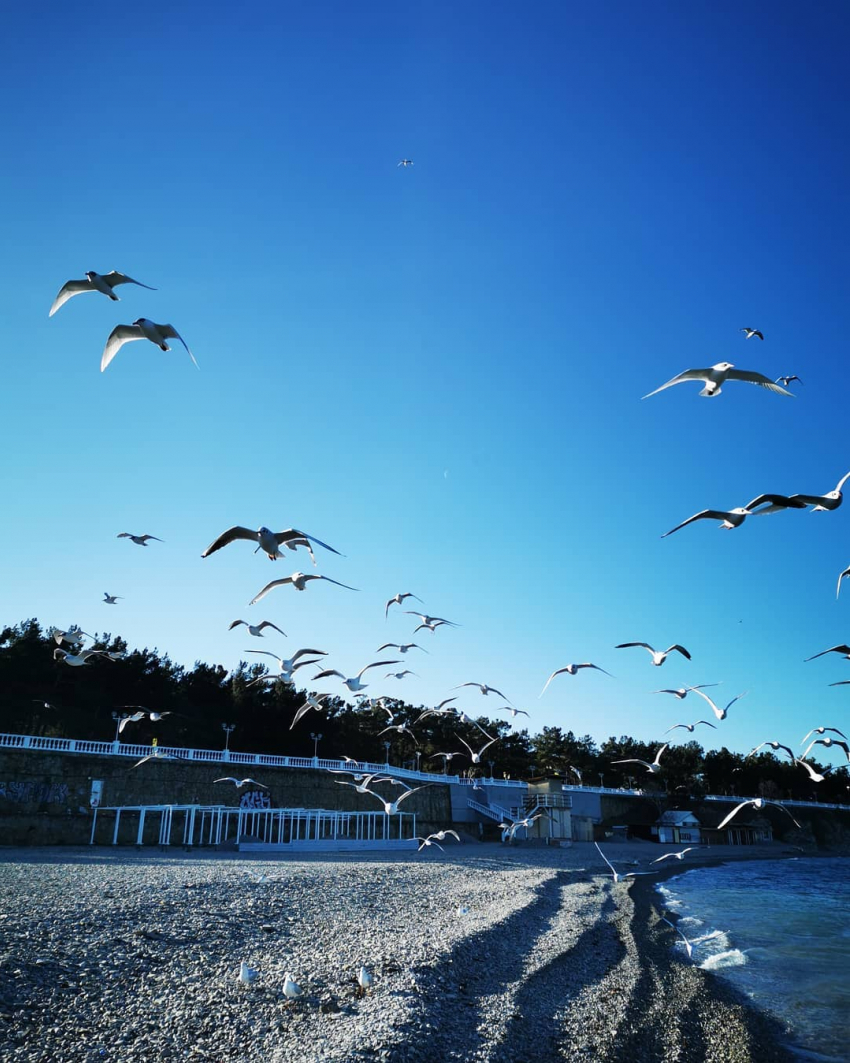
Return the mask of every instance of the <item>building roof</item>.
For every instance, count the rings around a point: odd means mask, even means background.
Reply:
[[[694,824],[699,825],[700,822],[692,811],[665,811],[658,821],[659,824],[666,825],[681,826],[687,824]]]

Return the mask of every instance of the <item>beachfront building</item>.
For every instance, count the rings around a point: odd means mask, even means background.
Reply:
[[[722,829],[703,827],[702,832],[703,840],[706,844],[745,845],[765,844],[773,842],[773,834],[771,825],[766,818],[757,815],[743,819],[735,819]]]
[[[657,840],[661,843],[688,844],[701,844],[701,823],[691,811],[665,811],[652,829],[652,833],[657,836]]]
[[[527,793],[524,798],[525,815],[529,815],[539,812],[545,813],[531,825],[527,833],[528,838],[545,839],[551,841],[570,841],[573,836],[573,829],[571,812],[572,798],[570,794],[564,792],[563,781],[556,777],[539,777],[529,781]]]

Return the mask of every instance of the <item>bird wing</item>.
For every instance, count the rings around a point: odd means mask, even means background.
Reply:
[[[391,644],[387,643],[377,648],[376,652],[380,652],[384,649],[389,648],[394,648],[398,649],[399,648],[398,644]]]
[[[739,811],[753,803],[750,801],[744,801],[737,806],[733,811],[726,816],[716,829],[721,830]]]
[[[273,628],[286,637],[287,637],[285,632],[272,622],[268,621],[263,621],[259,626],[259,630],[262,630],[267,627]]]
[[[591,668],[602,672],[610,677],[614,678],[614,676],[601,667],[591,663],[582,663],[574,665],[577,669],[586,668]]]
[[[205,558],[215,552],[227,545],[236,540],[246,540],[256,543],[259,539],[258,533],[254,530],[241,526],[234,526],[229,529],[217,537],[206,549],[200,557]]]
[[[639,647],[647,649],[651,653],[655,652],[653,647],[648,644],[641,642],[628,642],[630,643],[620,644],[614,647],[617,648],[622,648]]]
[[[269,582],[248,604],[251,605],[255,604],[268,594],[272,589],[292,582],[292,577],[287,577]]]
[[[762,505],[766,506],[755,515],[762,515],[789,508],[796,509],[805,509],[807,504],[798,495],[793,497],[771,493],[764,493],[755,498],[744,507],[751,512],[757,507]]]
[[[128,276],[117,271],[111,271],[107,274],[102,276],[103,281],[112,288],[119,284],[131,283],[140,286],[149,290],[158,290],[142,283]]]
[[[792,393],[774,382],[762,374],[757,372],[732,369],[727,372],[727,379],[748,382],[765,388],[775,393],[795,397]]]
[[[345,589],[349,589],[353,591],[358,591],[359,589],[347,585],[323,575],[309,575],[304,578],[307,579],[322,579],[344,588]]]
[[[706,509],[692,516],[661,536],[662,538],[670,535],[684,527],[692,523],[701,519],[711,519],[726,520],[728,516],[727,512],[710,509]]]
[[[542,697],[543,694],[548,687],[552,680],[558,675],[568,671],[567,667],[564,667],[553,672],[548,679],[540,695],[538,695],[538,698]]]
[[[668,733],[673,730],[679,728],[688,728],[688,725],[682,723],[678,723],[669,728],[663,733]],[[667,691],[655,691],[658,692],[669,692]]]
[[[230,782],[238,786],[240,781],[233,777],[225,777],[214,780],[214,783]]]
[[[261,651],[250,649],[243,652],[259,655],[267,655],[273,657],[278,663],[282,668],[283,664],[283,659],[277,655],[269,651]]]
[[[60,307],[75,295],[88,291],[94,291],[96,290],[86,278],[81,280],[70,280],[63,285],[56,297],[49,312],[49,317],[53,316]]]
[[[850,654],[850,646],[844,645],[837,645],[810,657],[804,660],[804,664],[819,657],[831,652],[839,652],[843,654]]]
[[[714,724],[709,721],[703,720],[696,721],[694,726],[698,724],[703,724],[712,727],[713,729],[717,729],[715,724]]]
[[[710,378],[710,369],[691,369],[681,373],[660,387],[642,397],[643,399],[647,398],[681,382],[696,380],[706,380]]]
[[[612,762],[612,764],[617,764],[636,763],[640,764],[650,770],[652,766],[649,763],[639,759],[634,758],[620,761]]]
[[[165,338],[173,338],[179,340],[183,345],[196,367],[200,368],[194,356],[186,343],[174,327],[169,324],[156,325],[158,330]]]
[[[101,373],[106,369],[120,349],[125,343],[146,338],[138,325],[118,325],[112,331],[109,336],[102,355],[101,364]]]
[[[375,662],[366,666],[357,673],[356,678],[360,678],[365,672],[371,668],[381,666],[387,666],[402,662],[396,660],[389,660],[387,661],[383,661]]]
[[[664,652],[668,654],[674,651],[676,651],[683,655],[686,659],[690,660],[692,659],[690,653],[682,646],[678,644],[673,644]]]
[[[850,477],[850,472],[844,475],[837,485],[835,489],[836,492],[840,492],[842,489],[845,483]]]
[[[846,576],[850,575],[850,567],[849,567],[843,571],[842,571],[838,578],[836,590],[836,597],[838,600],[841,584],[841,580]]]
[[[339,551],[320,540],[296,529],[289,529],[274,534],[279,544],[294,541],[292,540],[302,539],[320,546],[327,550],[340,556],[344,556]]]
[[[616,872],[613,866],[604,854],[596,841],[595,845],[600,855],[616,877]]]
[[[314,681],[325,677],[336,676],[344,680],[348,678],[337,670],[324,670],[313,677]]]

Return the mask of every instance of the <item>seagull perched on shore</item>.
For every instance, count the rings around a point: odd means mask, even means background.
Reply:
[[[385,619],[387,618],[389,609],[392,604],[402,604],[404,600],[411,597],[421,602],[423,600],[411,592],[399,592],[387,601],[385,609]]]
[[[783,388],[761,373],[736,369],[732,363],[720,362],[708,368],[690,369],[685,371],[643,397],[645,399],[679,383],[690,381],[700,381],[705,385],[699,394],[704,397],[715,397],[721,393],[722,386],[727,380],[748,382],[759,386],[778,394],[794,397],[792,393]]]
[[[284,976],[284,982],[283,991],[288,1001],[297,999],[303,995],[303,990],[294,980],[289,972],[286,972]]]
[[[114,660],[117,659],[107,651],[91,649],[81,650],[77,653],[73,654],[66,650],[61,648],[55,648],[53,654],[54,660],[61,660],[68,665],[72,667],[77,667],[85,665],[93,656],[105,656],[107,659]]]
[[[726,816],[716,829],[719,830],[726,826],[737,813],[748,806],[751,806],[757,810],[762,810],[768,805],[772,805],[781,809],[787,813],[799,830],[800,826],[786,807],[780,803],[762,798],[756,798],[744,801],[737,805],[733,811]]]
[[[269,627],[277,631],[285,637],[287,637],[285,632],[272,622],[265,620],[255,626],[243,620],[239,619],[234,621],[229,625],[228,630],[232,630],[238,626],[243,625],[247,627],[249,634],[255,637],[263,637],[262,633],[265,628]]]
[[[682,700],[686,697],[689,692],[712,687],[719,685],[715,683],[710,684],[705,684],[697,685],[674,689],[663,689],[654,691],[650,693],[668,693]]]
[[[53,316],[68,300],[77,295],[87,292],[100,292],[113,301],[120,301],[118,296],[114,294],[113,288],[122,284],[133,284],[151,290],[156,289],[135,280],[127,275],[113,270],[105,275],[101,275],[94,271],[86,271],[85,279],[67,281],[62,287],[56,297],[49,312],[49,317]]]
[[[499,737],[492,738],[484,732],[489,741],[477,752],[473,751],[472,747],[462,738],[458,734],[455,735],[462,744],[468,749],[472,764],[480,764],[482,754],[493,744],[499,740]]]
[[[601,667],[591,663],[581,663],[579,664],[569,664],[553,672],[547,680],[538,698],[542,697],[552,680],[557,676],[561,674],[577,675],[579,670],[588,668],[598,670],[613,678],[613,676]]]
[[[241,961],[238,978],[241,983],[246,984],[250,984],[254,982],[258,976],[259,972],[258,970],[250,967],[245,961]]]
[[[129,342],[146,339],[158,346],[163,351],[171,351],[166,339],[176,339],[181,342],[195,365],[199,368],[197,361],[188,346],[174,327],[169,324],[158,324],[146,318],[139,318],[130,325],[118,325],[111,331],[102,355],[101,372],[105,371],[123,345]]]
[[[461,689],[467,687],[474,687],[478,689],[482,695],[486,696],[493,692],[510,704],[509,699],[501,692],[485,683],[470,682],[466,682],[451,689]]]
[[[322,671],[313,677],[313,681],[332,676],[339,677],[351,693],[356,692],[365,688],[368,684],[362,683],[361,678],[366,671],[374,667],[385,666],[389,666],[400,662],[396,660],[383,661],[375,662],[366,666],[357,673],[355,677],[347,677],[338,670],[326,670]]]
[[[266,553],[270,560],[275,560],[284,556],[280,550],[281,545],[293,551],[300,546],[306,546],[315,565],[315,558],[310,544],[316,544],[333,553],[342,556],[339,551],[318,539],[299,530],[291,528],[278,532],[273,532],[268,528],[263,526],[256,530],[241,526],[234,526],[220,535],[206,548],[200,557],[205,558],[235,541],[242,540],[257,543],[255,554],[261,550]]]
[[[694,692],[704,699],[710,706],[716,717],[720,722],[726,718],[728,711],[735,702],[749,693],[746,691],[738,695],[728,702],[726,706],[722,709],[717,706],[710,697],[704,694],[701,690],[694,688]]]
[[[366,966],[361,966],[358,973],[357,978],[358,985],[361,992],[364,993],[373,986],[373,976],[369,971]]]
[[[747,327],[743,327],[739,330],[745,333],[747,339],[751,338],[756,337],[763,341],[764,337],[760,330]]]
[[[829,737],[818,739],[812,741],[802,755],[803,759],[807,756],[811,750],[816,745],[821,745],[826,748],[830,748],[836,746],[843,750],[849,763],[850,761],[850,748],[846,741],[833,739]]]
[[[776,741],[765,741],[755,747],[746,755],[745,760],[752,756],[765,746],[769,746],[775,751],[781,749],[787,753],[792,762],[796,759],[792,750],[788,747]]]
[[[689,724],[679,723],[670,727],[663,733],[668,733],[673,730],[679,728],[685,729],[690,733],[694,733],[695,727],[701,724],[706,725],[716,730],[716,725],[704,720],[699,720]],[[671,690],[670,693],[674,693]]]
[[[298,591],[304,591],[307,583],[314,580],[324,580],[344,588],[356,591],[357,589],[325,576],[317,574],[305,574],[297,572],[288,577],[271,581],[248,603],[253,606],[276,587],[291,584]]]
[[[629,642],[631,643],[619,644],[614,648],[623,648],[638,647],[646,649],[650,654],[652,658],[652,665],[661,667],[671,652],[676,651],[683,655],[686,659],[691,660],[691,655],[684,647],[678,644],[674,644],[663,651],[658,651],[648,644],[641,642]]]
[[[669,858],[675,858],[681,861],[684,858],[685,854],[691,851],[695,851],[701,848],[701,846],[689,846],[679,852],[667,853],[658,858],[654,859],[651,863],[657,863],[665,860]]]
[[[157,537],[150,534],[138,535],[124,532],[126,533],[120,533],[115,537],[122,538],[128,538],[137,545],[145,547],[147,546],[149,540],[164,542]]]
[[[267,785],[263,784],[252,778],[237,779],[234,777],[224,777],[214,780],[214,783],[233,783],[238,790],[247,785],[253,785],[268,790],[269,788]]]
[[[788,375],[777,378],[775,382],[781,384],[785,387],[789,387],[790,383],[797,380],[802,386],[804,382],[796,375]]]
[[[116,604],[118,600],[123,600],[123,596],[110,595],[106,592],[104,592],[104,596],[103,603],[112,605]]]
[[[612,764],[625,764],[636,763],[642,765],[651,773],[655,774],[661,771],[660,758],[664,751],[668,748],[668,744],[664,744],[657,752],[654,761],[650,763],[640,759],[634,758],[612,762]]]

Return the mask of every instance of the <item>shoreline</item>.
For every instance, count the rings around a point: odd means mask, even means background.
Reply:
[[[589,1063],[785,1063],[800,1059],[781,1042],[781,1025],[713,973],[676,959],[655,885],[695,867],[798,855],[780,851],[716,853],[616,885],[590,842],[568,848],[478,845],[447,848],[445,854],[252,854],[112,849],[0,849],[0,886],[7,900],[0,927],[7,944],[0,966],[0,1046],[9,1045],[14,1063],[101,1058],[118,1061],[183,1059],[275,1063],[387,1061],[391,1063],[582,1061]],[[625,842],[602,846],[616,867],[660,854],[657,844]],[[289,969],[305,989],[304,999],[290,1003],[282,995],[283,975]],[[260,971],[256,985],[242,986],[235,977],[242,959]],[[361,995],[354,977],[363,962],[376,976],[373,988]]]

